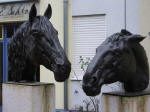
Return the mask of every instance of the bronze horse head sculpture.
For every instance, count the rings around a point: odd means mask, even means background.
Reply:
[[[144,49],[140,44],[139,42],[143,40],[145,37],[138,35],[133,34],[128,31],[124,30],[123,29],[120,33],[116,33],[106,39],[96,50],[96,54],[90,63],[83,78],[83,82],[82,87],[85,93],[89,96],[94,96],[98,95],[101,91],[101,88],[103,84],[110,84],[115,82],[118,81],[123,83],[125,91],[128,92],[138,92],[143,90],[148,87],[149,81],[149,69],[148,60]]]
[[[44,16],[37,16],[37,10],[35,6],[35,4],[33,4],[30,11],[29,16],[29,20],[25,22],[18,28],[16,32],[13,36],[11,41],[8,45],[8,81],[34,81],[35,74],[38,66],[43,65],[48,69],[52,71],[53,71],[54,75],[56,81],[61,82],[66,80],[69,76],[71,69],[71,65],[69,61],[66,56],[65,52],[60,44],[58,37],[58,31],[54,28],[52,24],[49,20],[50,19],[52,14],[52,10],[50,5],[49,3],[48,7],[45,12]]]

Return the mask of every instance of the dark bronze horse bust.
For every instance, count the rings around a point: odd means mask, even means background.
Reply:
[[[49,20],[51,18],[52,12],[50,4],[49,4],[47,9],[45,12],[44,16],[37,16],[37,10],[34,4],[33,7],[32,5],[29,15],[29,20],[23,23],[20,27],[16,32],[12,38],[12,40],[8,45],[8,59],[9,63],[8,72],[8,81],[34,81],[35,71],[36,73],[37,68],[39,65],[43,65],[50,70],[54,72],[55,80],[61,82],[67,79],[69,76],[71,69],[71,65],[67,58],[65,53],[59,42],[58,37],[58,33]]]
[[[118,81],[123,83],[125,91],[128,92],[139,92],[143,90],[148,87],[149,81],[149,68],[148,61],[144,48],[138,43],[144,39],[144,37],[140,35],[135,35],[123,29],[120,33],[116,33],[106,39],[96,50],[96,54],[93,59],[90,63],[83,78],[83,84],[82,86],[85,93],[89,96],[94,96],[99,94],[101,90],[102,85],[105,84],[109,84]]]

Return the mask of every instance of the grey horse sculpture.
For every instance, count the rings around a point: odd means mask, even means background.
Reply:
[[[124,30],[123,29],[120,33],[116,33],[106,39],[96,50],[96,54],[93,59],[90,63],[83,78],[83,83],[82,87],[85,93],[89,96],[94,96],[98,95],[101,91],[101,88],[103,84],[109,84],[118,81],[123,83],[125,91],[128,92],[139,92],[143,90],[148,87],[149,81],[149,69],[148,60],[144,49],[140,44],[139,42],[143,40],[145,37],[138,35],[133,34],[128,31]]]
[[[52,10],[50,4],[49,4],[47,9],[45,12],[44,16],[37,16],[37,10],[35,6],[35,4],[33,4],[30,11],[29,16],[29,20],[23,23],[18,29],[14,35],[13,34],[12,40],[8,45],[8,64],[9,62],[8,69],[8,81],[18,81],[16,82],[23,81],[34,81],[35,73],[36,75],[37,68],[39,65],[43,65],[54,73],[55,80],[59,82],[65,81],[69,76],[71,69],[71,65],[68,59],[67,58],[65,53],[59,42],[58,37],[58,33],[57,31],[49,20],[50,19],[52,14]]]

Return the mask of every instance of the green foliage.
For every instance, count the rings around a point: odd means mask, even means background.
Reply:
[[[87,67],[90,63],[91,59],[89,57],[83,58],[81,55],[79,59],[79,64],[81,64],[80,69],[81,67],[81,71],[82,69],[85,73]]]

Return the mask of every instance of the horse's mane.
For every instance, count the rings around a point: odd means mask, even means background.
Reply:
[[[27,36],[28,34],[30,29],[28,20],[27,22],[23,23],[13,36],[11,41],[8,44],[8,65],[9,63],[8,70],[8,80],[10,80],[13,78],[10,76],[15,76],[17,74],[23,74],[21,73],[25,66],[26,66],[26,61],[25,63],[27,53],[27,49],[24,42],[27,42],[28,38],[27,40],[28,36]]]
[[[137,69],[141,68],[144,73],[143,75],[145,75],[149,74],[149,68],[148,59],[146,55],[146,53],[144,47],[139,44],[141,43],[139,43],[135,44],[132,48],[133,52],[135,56],[136,61],[136,65],[139,67]]]
[[[10,56],[9,61],[11,60],[14,61],[12,60],[18,56],[21,57],[25,57],[27,50],[26,46],[24,45],[28,42],[30,42],[28,38],[30,37],[28,37],[30,30],[29,24],[30,25],[28,21],[24,23],[20,26],[19,30],[18,28],[17,30],[13,36],[12,39],[8,44],[8,52],[9,52],[8,56],[9,58]]]

